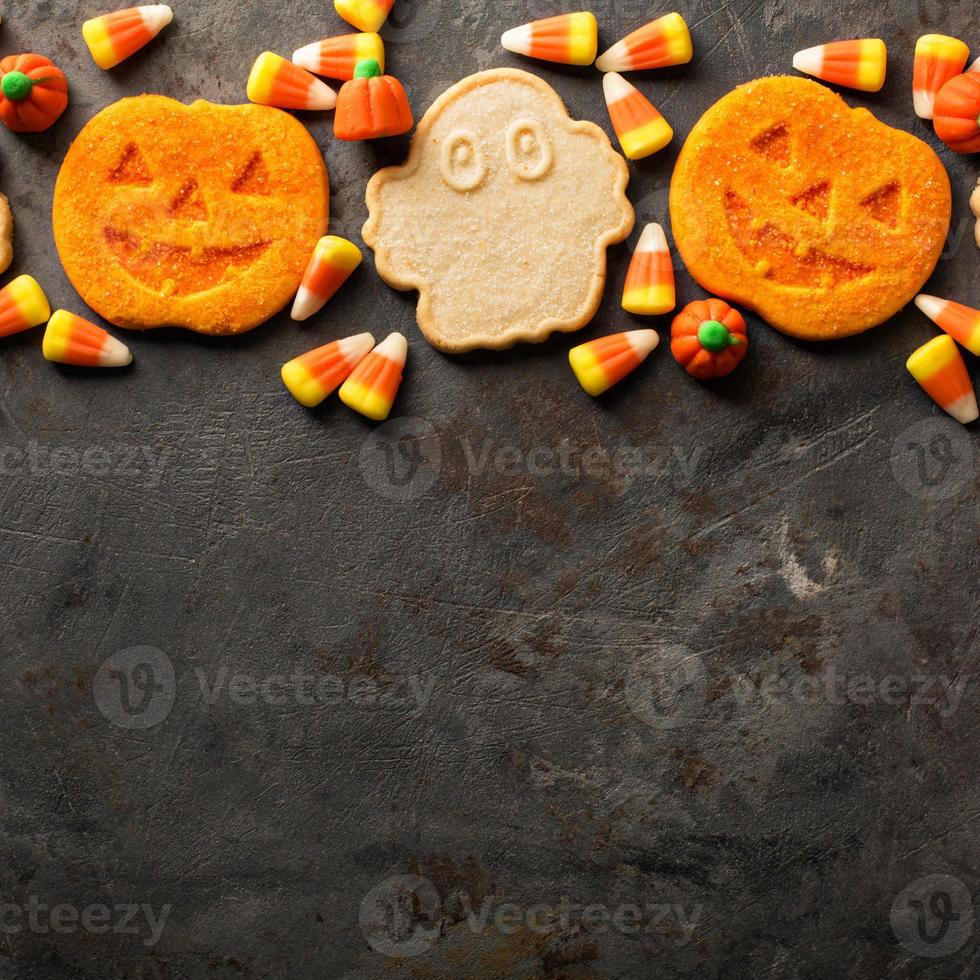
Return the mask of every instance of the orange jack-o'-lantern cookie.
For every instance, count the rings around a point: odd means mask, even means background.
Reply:
[[[327,171],[315,141],[295,118],[276,109],[252,105],[220,106],[201,101],[188,106],[160,96],[148,95],[120,101],[97,115],[84,128],[68,152],[57,181],[53,213],[55,239],[66,273],[87,304],[115,325],[137,329],[177,326],[208,334],[234,334],[254,328],[283,308],[296,292],[314,246],[327,229],[329,198]]]
[[[859,333],[887,320],[915,297],[934,269],[943,248],[951,217],[950,179],[935,153],[919,139],[884,125],[865,109],[850,109],[839,96],[817,83],[799,78],[773,77],[744,84],[709,109],[692,131],[678,159],[671,186],[670,208],[675,243],[692,276],[707,290],[751,308],[783,333],[810,340],[828,340]]]

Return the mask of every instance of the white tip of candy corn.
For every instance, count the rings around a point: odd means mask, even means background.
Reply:
[[[401,333],[393,333],[387,337],[384,341],[375,348],[374,353],[387,359],[397,364],[403,365],[407,362],[408,348],[408,344],[406,339]]]
[[[915,304],[921,312],[934,322],[936,322],[945,305],[945,301],[937,297],[924,294],[920,294],[915,299]]]
[[[604,93],[607,105],[611,105],[630,95],[635,89],[629,82],[616,72],[607,72],[603,78],[603,85]]]
[[[291,318],[295,321],[305,321],[315,314],[324,305],[322,297],[315,294],[305,287],[301,285],[295,298],[291,314]]]
[[[318,73],[320,66],[321,59],[320,54],[320,42],[315,42],[295,51],[292,56],[292,62],[310,72]]]
[[[639,329],[641,330],[630,331],[626,335],[637,357],[642,360],[649,356],[652,351],[656,349],[660,341],[659,333],[651,329]]]
[[[965,394],[948,406],[945,410],[955,419],[965,425],[969,424],[977,420],[980,416],[980,412],[975,393],[971,391]]]
[[[319,79],[315,79],[316,84],[310,86],[309,93],[309,106],[311,110],[331,110],[335,108],[337,101],[337,93],[327,85]]]
[[[824,45],[820,45],[803,50],[794,55],[792,63],[794,69],[808,75],[818,75],[822,69]]]
[[[120,367],[127,366],[133,362],[133,355],[126,345],[114,337],[109,336],[105,339],[100,356],[100,365],[104,367]]]
[[[980,57],[967,69],[967,73],[980,72]]]
[[[531,54],[533,42],[533,31],[531,23],[510,29],[503,33],[501,43],[506,50],[526,56]]]
[[[935,93],[917,90],[913,92],[913,104],[915,113],[919,118],[931,120],[934,114]]]
[[[375,346],[375,339],[371,333],[362,333],[338,341],[340,351],[350,362],[355,364],[361,361]]]
[[[173,11],[168,5],[162,4],[145,6],[140,8],[141,16],[146,27],[152,34],[157,34],[170,24],[173,20]]]
[[[630,61],[629,48],[623,40],[615,44],[596,60],[595,66],[599,71],[606,72],[622,71],[628,69]]]
[[[669,248],[664,230],[661,225],[654,223],[650,223],[644,229],[638,242],[636,252],[664,253],[669,253]]]

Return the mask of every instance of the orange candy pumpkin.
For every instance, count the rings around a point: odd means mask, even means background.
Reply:
[[[404,88],[396,78],[382,74],[378,61],[367,59],[357,63],[354,79],[345,83],[340,92],[335,113],[335,137],[345,141],[358,141],[400,135],[409,131],[414,124],[413,116]]]
[[[709,380],[726,376],[735,370],[748,352],[748,339],[745,321],[739,312],[720,299],[712,299],[690,303],[673,321],[671,335],[671,351],[676,360],[690,375],[701,380]]]
[[[68,83],[64,74],[48,58],[35,54],[29,53],[4,57],[0,63],[0,121],[9,129],[15,132],[41,132],[48,129],[64,112],[68,104]]]
[[[980,152],[980,72],[972,71],[953,78],[944,85],[936,99],[934,113],[934,123],[936,134],[949,148],[958,153],[965,154]]]

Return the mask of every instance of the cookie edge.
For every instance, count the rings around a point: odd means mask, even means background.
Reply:
[[[876,321],[831,331],[801,330],[792,324],[775,322],[753,301],[728,289],[724,284],[713,283],[710,276],[694,272],[675,233],[674,238],[678,253],[692,278],[705,291],[750,310],[777,332],[797,340],[822,344],[860,335],[886,323],[899,314],[931,278],[942,256],[952,219],[952,189],[949,174],[935,150],[924,140],[905,129],[887,124],[865,106],[851,106],[841,94],[815,80],[779,74],[752,79],[735,87],[707,108],[691,129],[679,153],[671,176],[669,207],[672,228],[676,228],[675,213],[674,184],[679,172],[686,162],[687,149],[699,135],[699,131],[706,116],[738,91],[772,80],[786,80],[816,86],[832,96],[851,113],[866,112],[877,125],[912,140],[930,153],[937,174],[945,178],[949,213],[946,232],[937,242],[934,258],[926,274],[914,289],[910,288],[891,312]]]
[[[247,109],[280,114],[291,121],[287,124],[306,136],[320,163],[323,179],[323,206],[325,212],[319,237],[327,233],[331,217],[332,187],[328,168],[322,152],[313,135],[294,115],[276,108],[248,103],[218,103],[198,98],[189,103],[158,93],[143,93],[139,95],[123,97],[97,111],[82,127],[72,140],[59,166],[52,195],[51,220],[52,237],[62,270],[81,301],[99,316],[118,328],[143,333],[163,329],[178,329],[208,337],[233,337],[248,333],[262,326],[279,315],[289,306],[291,297],[287,297],[279,308],[259,319],[250,318],[230,329],[222,329],[211,326],[197,327],[182,323],[158,323],[143,325],[112,318],[89,302],[75,281],[62,257],[58,234],[59,214],[59,189],[64,166],[76,144],[96,120],[126,103],[137,101],[152,100],[175,104],[188,111],[201,102],[217,108],[231,110]],[[302,277],[300,272],[296,290]]]
[[[373,251],[378,274],[389,286],[402,291],[419,292],[416,317],[420,330],[431,345],[445,353],[465,353],[475,350],[506,350],[521,342],[536,344],[542,343],[555,333],[572,333],[585,327],[594,317],[601,303],[607,280],[608,248],[625,240],[635,226],[635,211],[627,196],[630,174],[626,160],[614,150],[608,136],[602,128],[591,121],[573,119],[559,93],[543,79],[529,72],[513,68],[494,68],[465,77],[442,93],[428,109],[419,123],[413,136],[408,158],[404,164],[381,169],[372,176],[365,191],[369,217],[362,229],[362,239]],[[406,179],[416,172],[420,164],[420,146],[446,104],[456,98],[484,85],[509,78],[534,87],[544,96],[556,101],[576,132],[594,139],[606,148],[618,171],[614,193],[623,205],[623,220],[618,227],[595,238],[596,271],[582,310],[575,318],[562,320],[551,318],[544,320],[533,330],[513,328],[500,335],[474,335],[464,342],[446,337],[437,330],[430,312],[431,287],[398,277],[387,261],[387,250],[378,247],[378,228],[381,209],[380,188],[390,179]]]

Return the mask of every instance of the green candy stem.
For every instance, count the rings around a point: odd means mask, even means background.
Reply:
[[[0,83],[0,88],[4,97],[13,102],[22,102],[30,97],[35,83],[24,73],[19,71],[14,71],[5,75]]]
[[[356,79],[380,77],[382,74],[380,66],[377,60],[373,59],[365,59],[360,61],[356,64],[354,76]]]
[[[698,341],[705,350],[714,353],[719,352],[730,346],[737,346],[742,344],[741,339],[732,334],[725,325],[716,320],[709,320],[702,324],[698,333]]]

